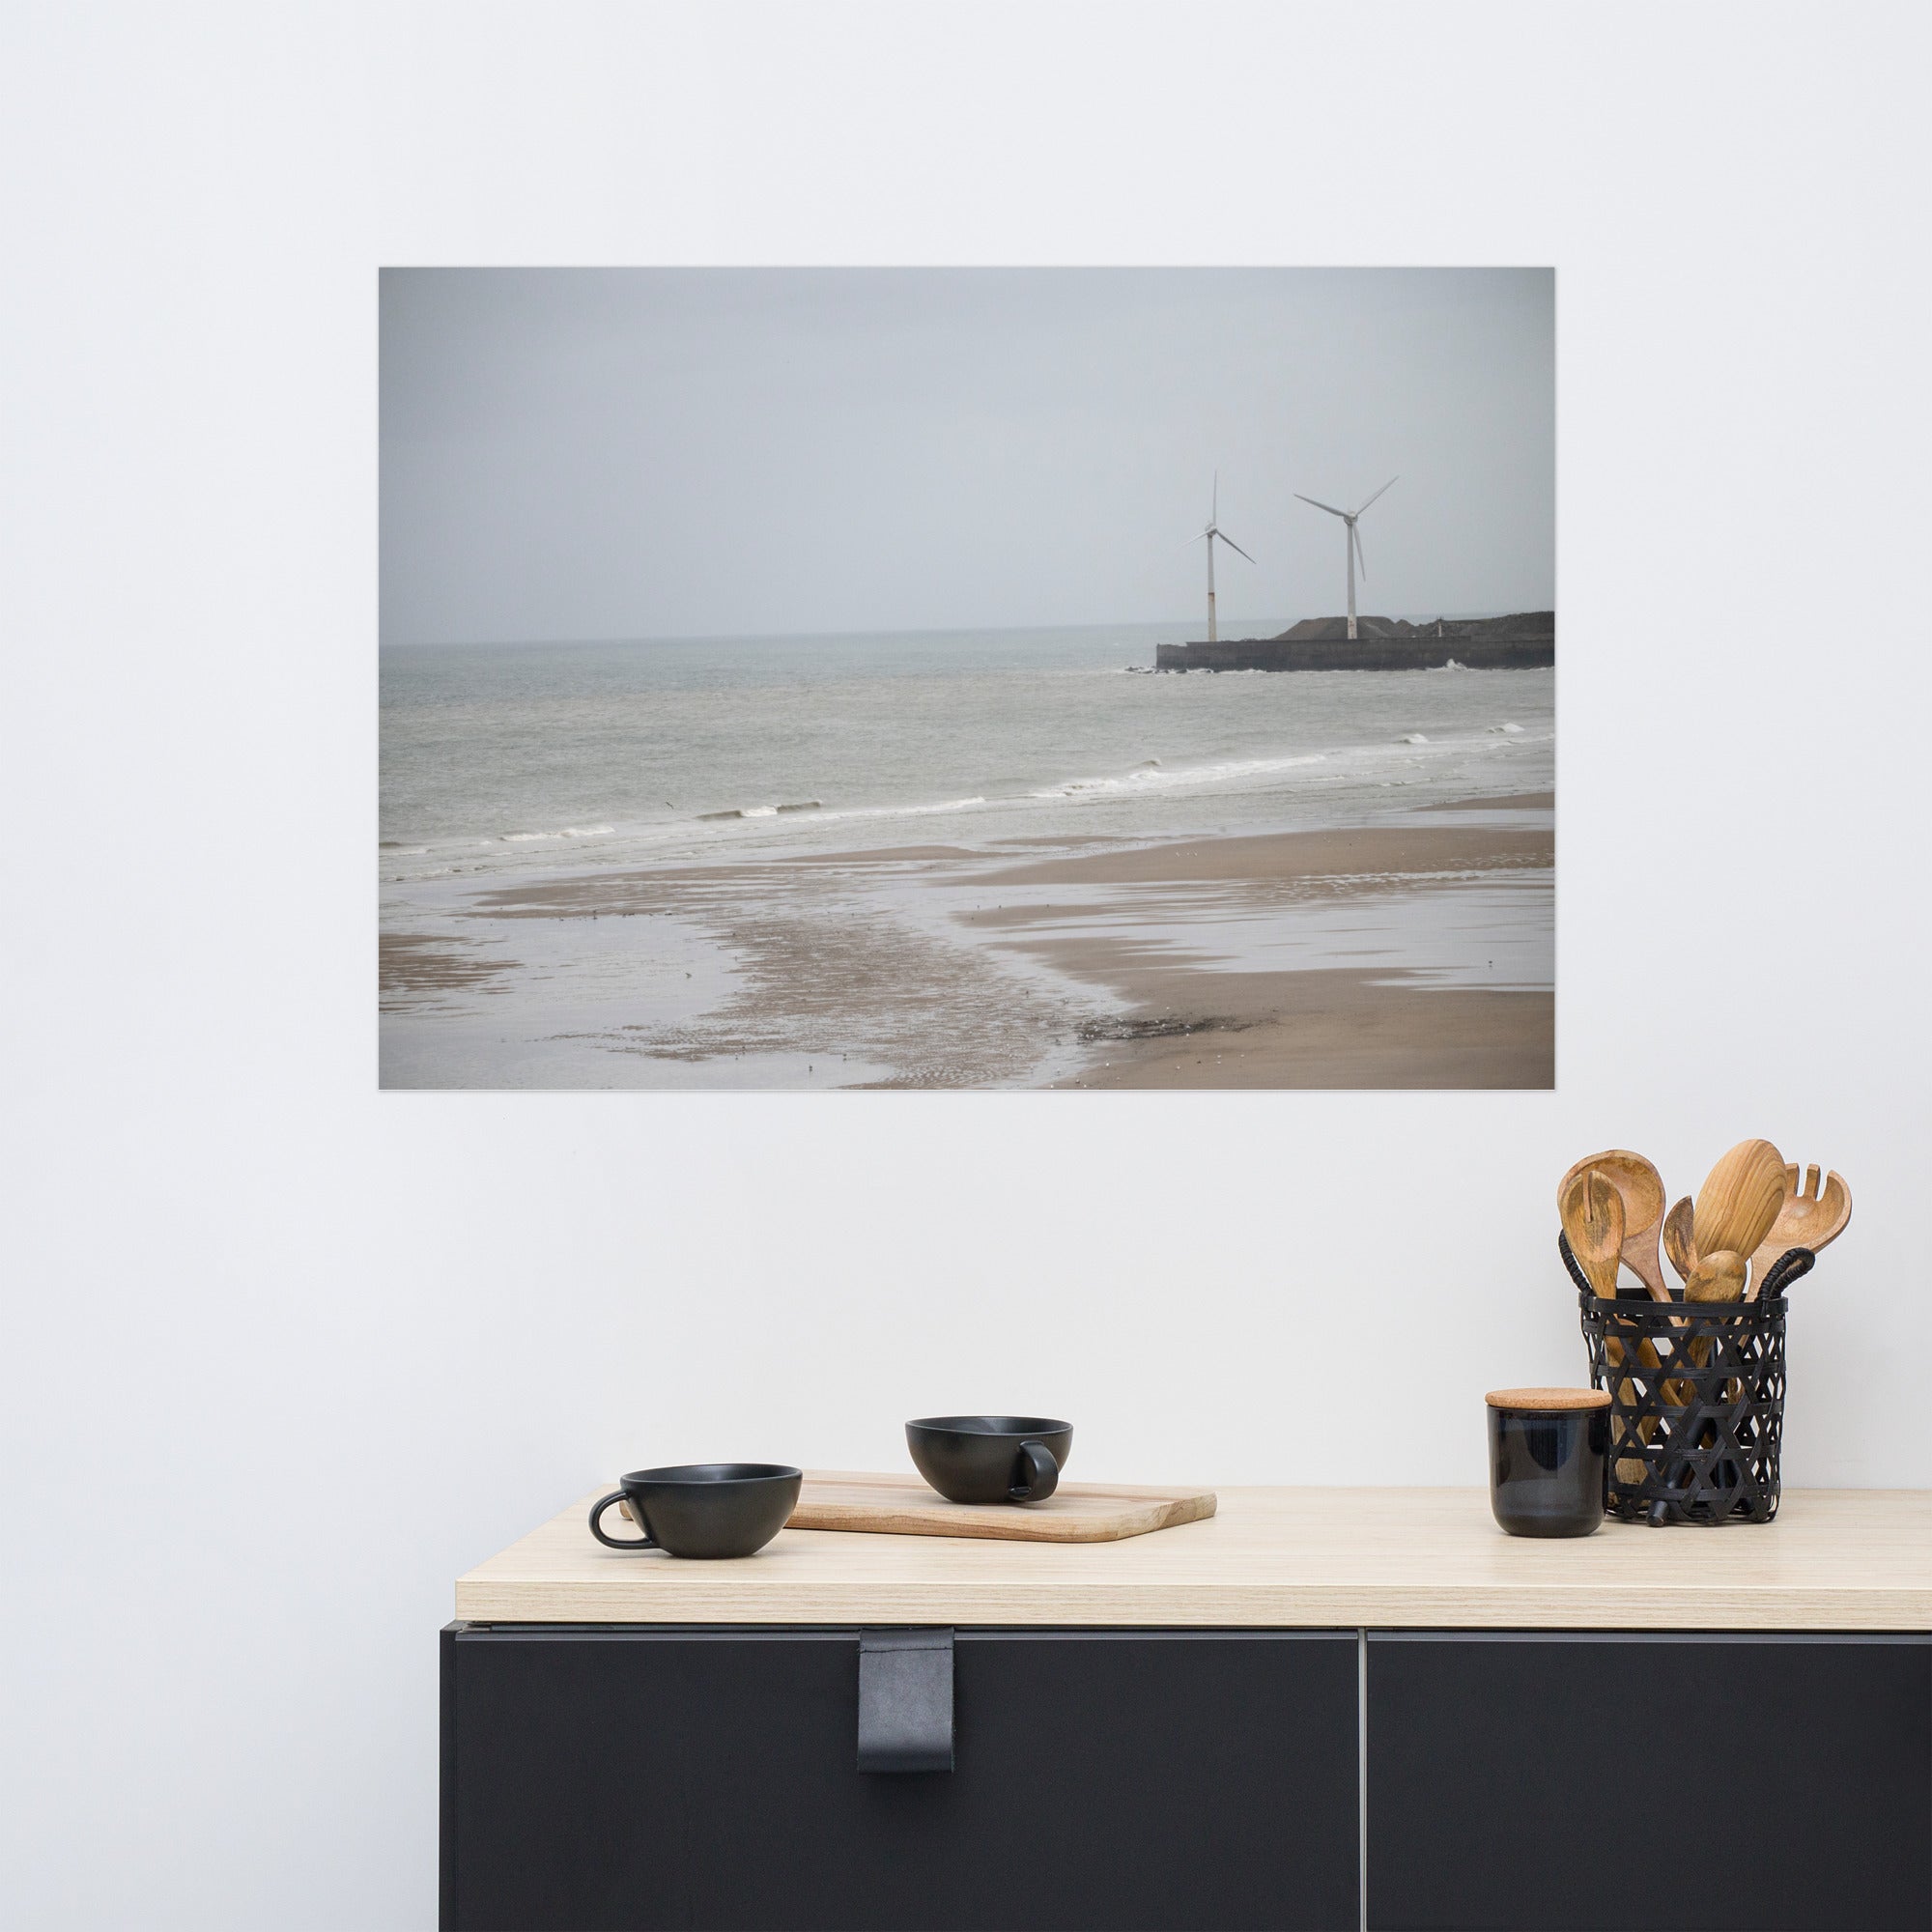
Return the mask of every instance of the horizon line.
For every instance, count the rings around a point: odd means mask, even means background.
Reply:
[[[830,639],[897,638],[1034,631],[1072,631],[1199,625],[1198,612],[1194,616],[1094,620],[1073,623],[956,624],[821,629],[794,632],[629,633],[589,636],[534,636],[481,638],[424,638],[390,639],[378,636],[378,648],[486,648],[538,645],[695,644],[752,641],[810,641]],[[1508,606],[1458,611],[1433,611],[1421,617],[1400,612],[1367,612],[1365,616],[1395,621],[1464,621],[1520,613]],[[1312,620],[1346,619],[1346,611],[1286,619],[1282,628]],[[1224,623],[1278,620],[1225,618]],[[1522,611],[1554,607],[1525,606]]]

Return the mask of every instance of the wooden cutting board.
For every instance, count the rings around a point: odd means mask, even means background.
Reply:
[[[1217,1498],[1212,1491],[1181,1488],[1065,1484],[1045,1502],[1015,1505],[964,1505],[946,1501],[915,1475],[808,1471],[787,1528],[1051,1542],[1094,1542],[1124,1539],[1213,1516]]]

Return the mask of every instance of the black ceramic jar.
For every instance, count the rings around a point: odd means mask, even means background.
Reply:
[[[1492,1391],[1487,1396],[1492,1504],[1496,1522],[1509,1534],[1547,1538],[1585,1536],[1602,1524],[1605,1509],[1609,1394],[1606,1390],[1568,1388],[1522,1388]]]

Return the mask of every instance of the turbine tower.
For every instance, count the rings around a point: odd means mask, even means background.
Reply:
[[[1218,470],[1214,474],[1209,522],[1200,536],[1190,541],[1206,541],[1208,548],[1208,641],[1217,641],[1214,574],[1214,543],[1216,539],[1228,545],[1253,564],[1253,557],[1218,529]]]
[[[1361,514],[1399,478],[1393,476],[1351,513],[1295,493],[1296,498],[1343,519],[1347,532],[1346,543],[1348,565],[1347,638],[1354,641],[1357,637],[1355,583],[1355,567],[1359,557],[1362,563],[1362,576],[1366,578],[1365,558],[1362,554],[1357,521]]]

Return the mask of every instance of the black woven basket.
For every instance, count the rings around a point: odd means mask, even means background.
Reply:
[[[1773,1520],[1780,1494],[1779,1458],[1785,1388],[1786,1283],[1809,1270],[1811,1252],[1794,1249],[1772,1273],[1757,1299],[1727,1303],[1599,1298],[1588,1287],[1563,1240],[1562,1255],[1578,1286],[1581,1325],[1590,1354],[1592,1386],[1610,1391],[1610,1458],[1606,1503],[1610,1516],[1656,1524]]]

